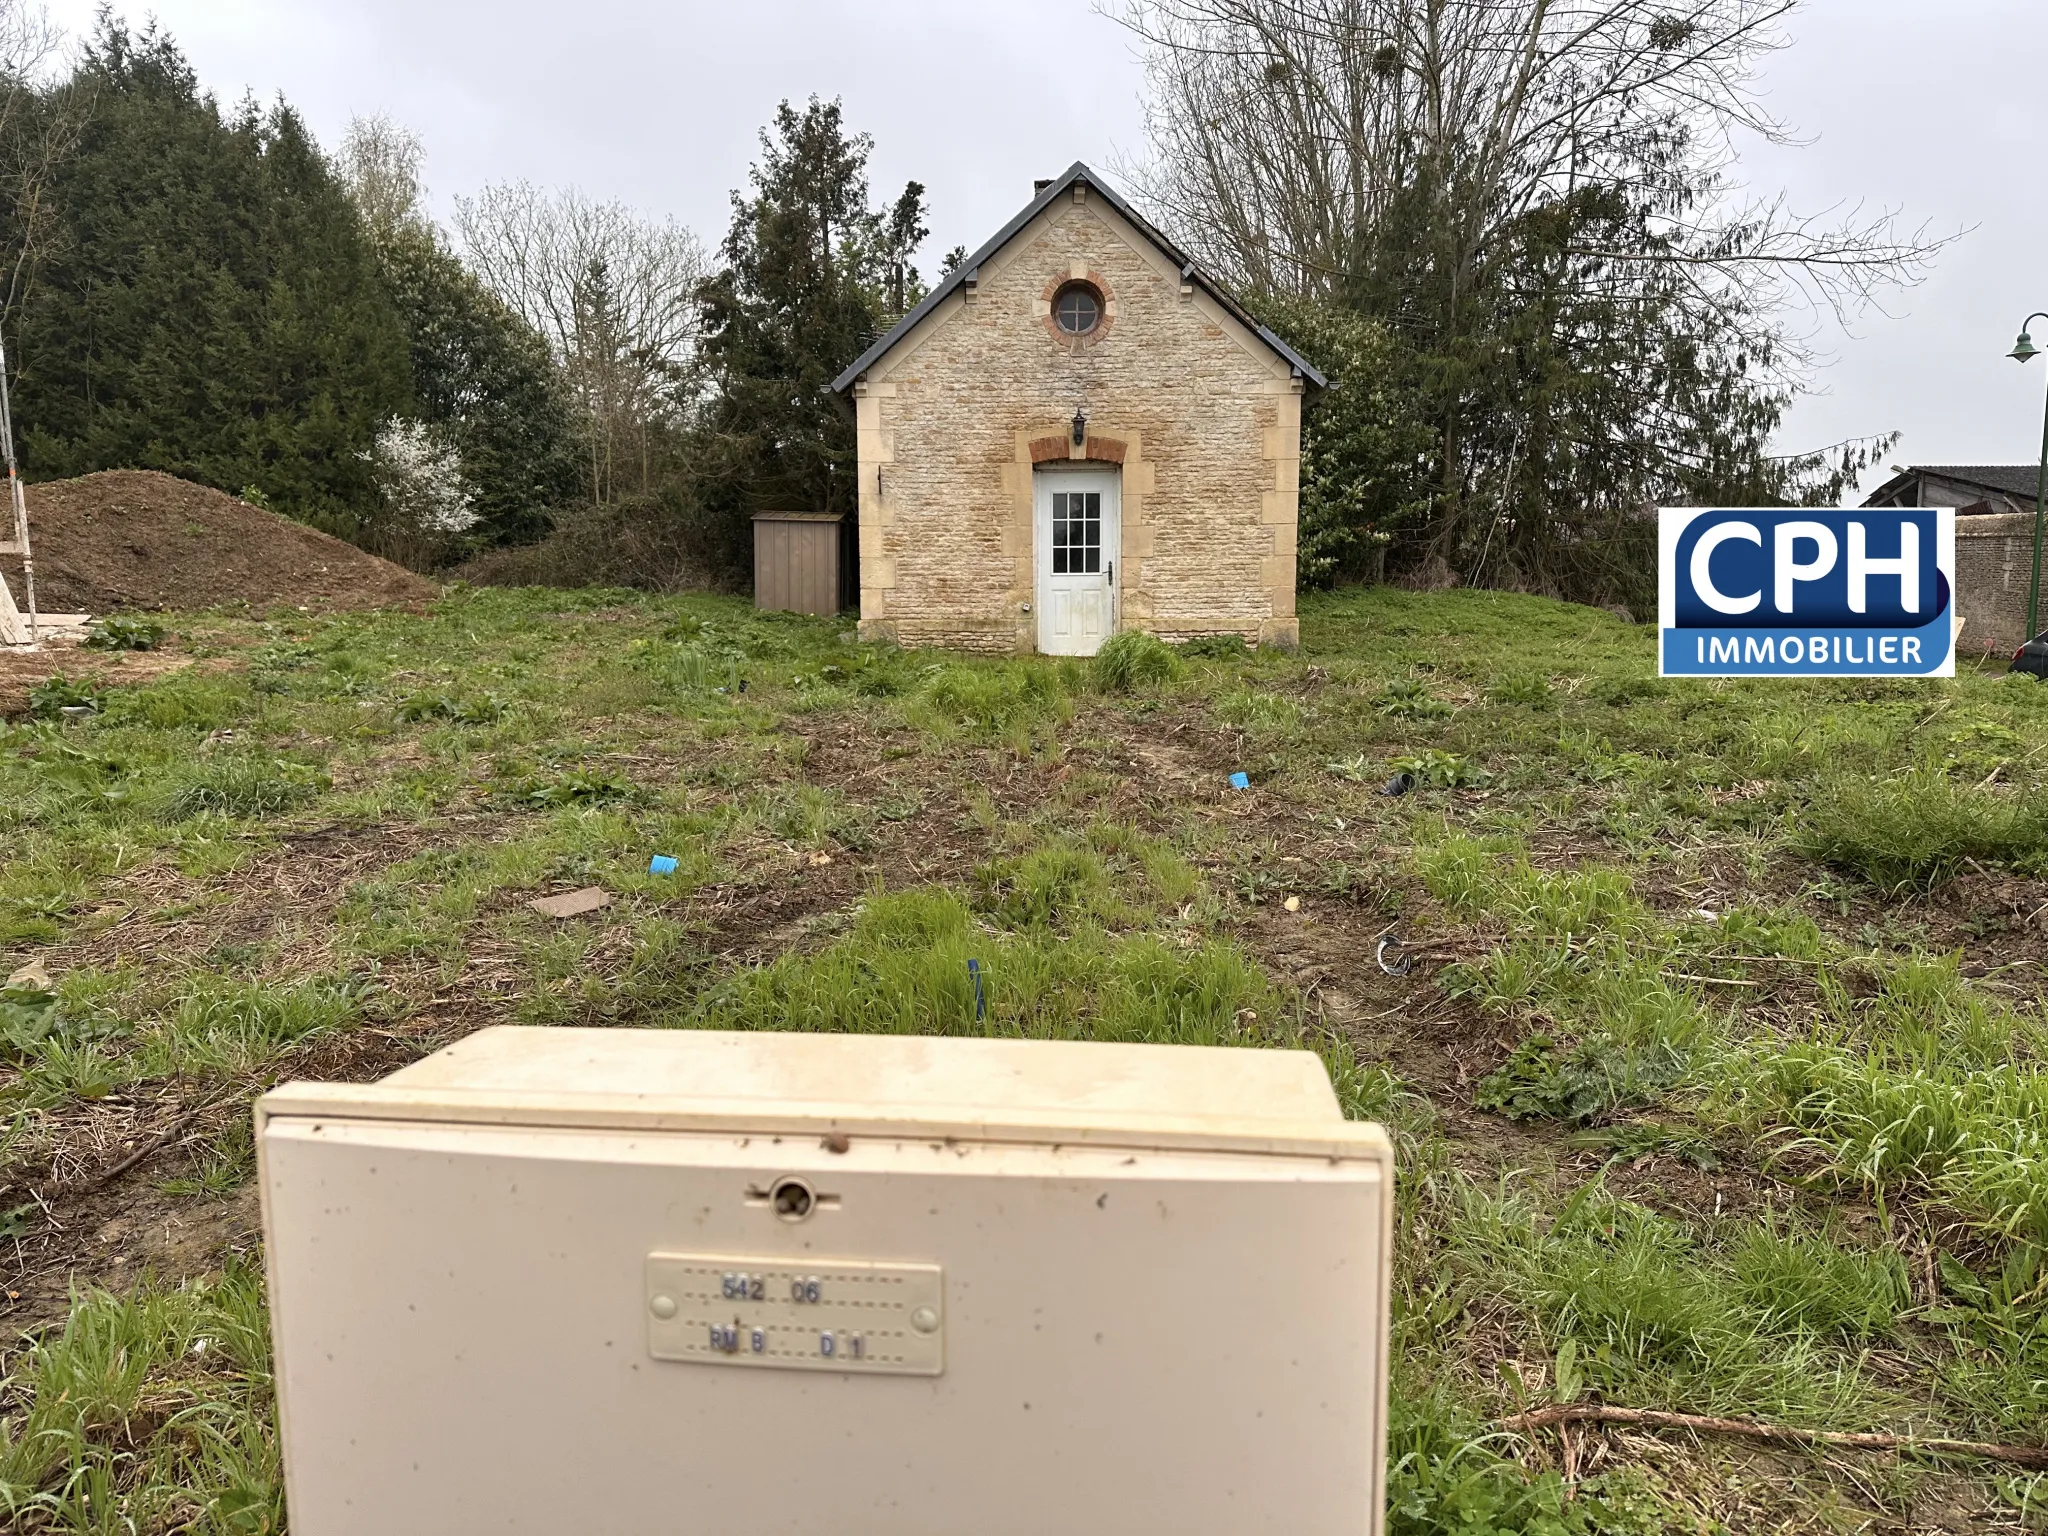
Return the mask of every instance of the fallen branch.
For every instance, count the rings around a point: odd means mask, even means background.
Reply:
[[[64,1198],[76,1198],[96,1191],[114,1182],[178,1138],[188,1128],[198,1111],[179,1114],[166,1128],[116,1163],[87,1181],[63,1191]]]
[[[1766,1425],[1743,1420],[1588,1404],[1550,1406],[1501,1420],[1498,1428],[1510,1431],[1526,1431],[1575,1423],[1602,1423],[1653,1428],[1681,1429],[1787,1443],[1873,1450],[1899,1450],[1925,1454],[1997,1460],[2027,1467],[2048,1468],[2048,1446],[2016,1446],[1944,1439],[1923,1439],[1895,1434],[1830,1432],[1795,1427]]]
[[[111,1184],[180,1138],[203,1116],[227,1102],[226,1098],[215,1097],[177,1111],[163,1129],[111,1166],[85,1181],[56,1191],[58,1197],[69,1201],[93,1193]]]

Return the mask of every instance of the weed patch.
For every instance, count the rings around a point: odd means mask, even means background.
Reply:
[[[2038,793],[2018,794],[1958,782],[1940,771],[1916,770],[1893,778],[1839,777],[1825,781],[1797,825],[1795,845],[1813,857],[1855,873],[1890,892],[1931,886],[1952,877],[1968,862],[2005,866],[2034,874],[2048,868],[2048,806]]]
[[[163,624],[135,615],[113,615],[93,622],[82,643],[85,648],[113,652],[131,651],[144,652],[156,649],[163,641],[167,632]]]
[[[1541,1033],[1523,1040],[1505,1065],[1481,1081],[1474,1094],[1475,1106],[1517,1119],[1551,1119],[1585,1124],[1623,1109],[1653,1104],[1684,1076],[1689,1060],[1665,1041],[1653,1041],[1642,1049],[1627,1049],[1603,1034],[1568,1044]]]
[[[30,714],[39,719],[57,719],[69,711],[99,712],[103,708],[104,694],[99,685],[86,680],[74,680],[59,674],[40,682],[29,690],[27,701]]]

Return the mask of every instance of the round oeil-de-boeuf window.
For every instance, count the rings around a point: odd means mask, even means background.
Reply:
[[[1077,282],[1066,285],[1055,295],[1053,311],[1056,324],[1063,334],[1076,337],[1085,336],[1096,329],[1102,318],[1102,297],[1091,284]]]

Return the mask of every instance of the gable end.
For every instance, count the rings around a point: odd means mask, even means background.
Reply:
[[[1043,185],[1035,198],[995,236],[951,272],[909,312],[832,383],[833,392],[843,394],[899,344],[957,290],[974,288],[982,267],[1070,189],[1083,185],[1103,197],[1126,222],[1178,268],[1182,282],[1201,289],[1290,367],[1291,372],[1313,389],[1327,388],[1327,380],[1313,365],[1247,312],[1240,302],[1212,279],[1081,162],[1076,162],[1063,176]]]

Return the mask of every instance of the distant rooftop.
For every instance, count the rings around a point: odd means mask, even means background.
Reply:
[[[1967,507],[1990,502],[1984,511],[2032,510],[2040,474],[2036,464],[2019,465],[1929,465],[1893,466],[1894,474],[1866,498],[1864,507],[1911,506],[1942,506]]]

